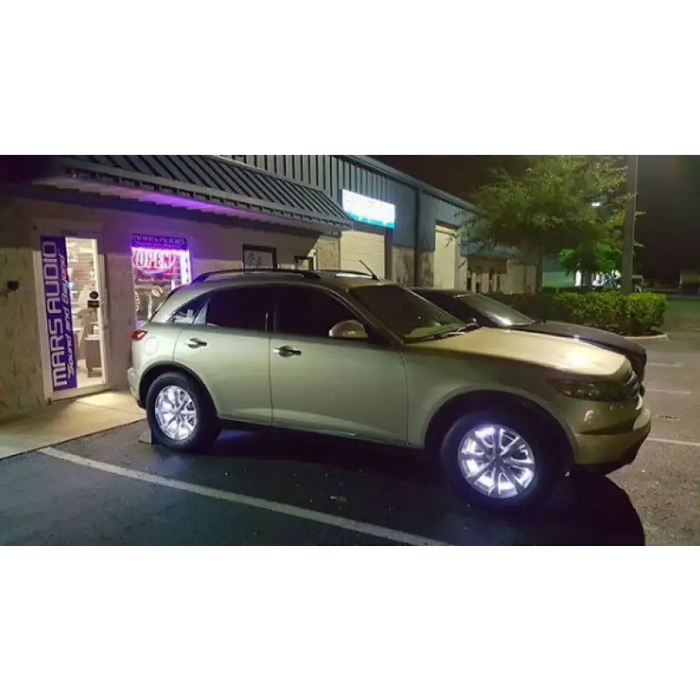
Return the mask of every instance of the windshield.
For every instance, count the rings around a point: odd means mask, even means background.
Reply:
[[[368,285],[351,289],[350,294],[359,302],[378,320],[406,343],[417,342],[438,338],[465,330],[464,323],[457,318],[425,299],[398,285]]]
[[[470,307],[497,324],[501,326],[520,326],[533,324],[536,321],[526,315],[500,302],[485,296],[475,294],[473,295],[464,295],[456,297],[460,302]]]

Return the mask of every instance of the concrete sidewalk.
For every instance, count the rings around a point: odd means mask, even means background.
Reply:
[[[77,438],[144,420],[145,412],[138,407],[128,391],[121,392],[106,392],[76,399],[57,402],[29,415],[0,424],[0,459],[54,445]]]

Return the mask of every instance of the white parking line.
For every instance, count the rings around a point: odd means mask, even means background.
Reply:
[[[675,390],[654,388],[646,387],[646,392],[661,393],[680,395],[690,395],[692,392],[685,390]]]
[[[649,437],[647,441],[667,444],[684,446],[695,447],[700,447],[700,442],[685,441],[679,440],[668,439]]]
[[[657,367],[678,368],[683,367],[682,363],[664,363],[648,362],[646,367]]]
[[[120,476],[214,499],[233,503],[323,524],[354,532],[413,546],[450,546],[446,543],[387,528],[307,509],[230,492],[142,472],[83,457],[49,447],[38,450],[42,454],[85,467]]]

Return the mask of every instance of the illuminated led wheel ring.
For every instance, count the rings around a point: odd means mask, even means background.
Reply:
[[[458,460],[461,473],[468,484],[478,492],[490,498],[499,499],[513,498],[524,494],[534,482],[536,471],[536,464],[533,450],[526,440],[516,431],[507,426],[494,423],[485,423],[474,427],[465,434],[458,447]]]
[[[175,385],[169,385],[160,390],[156,398],[154,410],[156,420],[159,427],[164,434],[173,441],[183,442],[190,438],[196,429],[198,420],[196,406],[192,397],[187,390]]]

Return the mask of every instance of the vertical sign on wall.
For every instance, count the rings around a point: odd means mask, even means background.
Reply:
[[[47,322],[47,332],[51,377],[53,390],[57,392],[77,388],[77,361],[72,319],[70,289],[68,274],[68,262],[65,238],[61,236],[41,236],[41,256],[44,300]]]

